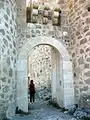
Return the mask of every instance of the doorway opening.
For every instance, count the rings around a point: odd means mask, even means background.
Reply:
[[[52,65],[52,58],[51,53],[53,49],[51,46],[45,45],[39,45],[33,48],[30,57],[29,55],[28,66],[28,72],[29,82],[28,82],[30,85],[30,80],[34,80],[36,90],[36,94],[35,95],[36,101],[40,101],[47,100],[51,99],[51,81]],[[28,94],[29,98],[31,97]],[[29,100],[30,102],[30,99]]]
[[[32,49],[39,45],[48,45],[54,47],[54,52],[52,52],[52,63],[53,63],[51,67],[52,67],[51,84],[51,88],[52,98],[56,100],[59,105],[66,108],[70,105],[74,104],[74,91],[73,80],[72,63],[71,63],[69,55],[67,51],[63,45],[57,40],[53,38],[49,37],[41,36],[37,36],[39,37],[35,37],[31,39],[33,40],[28,40],[27,42],[22,48],[20,51],[17,62],[17,106],[24,111],[28,112],[28,78],[29,70],[27,70],[29,57],[31,54]],[[32,41],[32,44],[31,42]]]

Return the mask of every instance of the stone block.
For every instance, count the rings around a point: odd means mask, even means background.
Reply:
[[[7,7],[6,11],[9,16],[10,16],[10,9],[8,8]]]
[[[86,24],[90,24],[90,18],[89,16],[86,20]]]
[[[69,70],[67,71],[72,71],[72,62],[68,61],[64,61],[66,62],[63,62],[63,70],[67,70],[65,71]]]
[[[80,54],[83,54],[84,53],[84,49],[80,49]]]
[[[85,38],[83,39],[81,39],[80,44],[81,45],[86,43],[87,41],[87,39]]]
[[[13,73],[13,71],[11,67],[9,71],[9,76],[12,77]]]
[[[5,25],[8,29],[8,25],[5,21]]]
[[[90,85],[90,78],[87,78],[85,81],[86,84],[89,85]]]
[[[3,89],[3,93],[5,93],[9,92],[9,86],[6,85]]]
[[[10,57],[7,57],[7,58],[6,62],[9,66],[11,62],[10,60]]]
[[[89,68],[90,67],[89,64],[85,64],[85,69]]]
[[[5,34],[5,30],[4,29],[0,29],[0,34],[1,32],[4,36]]]
[[[3,39],[4,44],[8,47],[8,41],[5,39]]]
[[[7,15],[5,13],[4,18],[7,22],[8,20],[9,19]]]
[[[90,71],[88,71],[84,73],[85,76],[90,77]]]
[[[2,3],[0,3],[0,9],[4,9],[4,4]]]
[[[1,81],[3,82],[6,82],[6,77],[1,77]]]
[[[85,59],[88,61],[86,62],[90,62],[90,58]]]
[[[11,39],[9,35],[6,35],[7,38],[10,42],[11,40]]]
[[[79,107],[84,108],[90,108],[90,95],[88,94],[83,94],[80,96],[79,103]]]
[[[81,56],[78,60],[79,65],[82,64],[84,64],[84,58],[82,57]]]

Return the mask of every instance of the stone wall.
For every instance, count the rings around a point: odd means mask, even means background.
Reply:
[[[35,23],[37,24],[30,23],[26,25],[28,26],[21,29],[19,27],[18,32],[18,42],[17,40],[18,44],[18,47],[17,45],[19,51],[21,47],[22,49],[22,47],[27,41],[32,39],[34,37],[41,36],[45,37],[44,36],[55,38],[61,42],[62,44],[66,46],[67,49],[69,41],[69,36],[67,35],[63,35],[65,31],[66,32],[68,33],[69,28],[68,30],[67,26],[60,27],[54,26],[50,25],[52,24],[47,25],[39,24]],[[65,16],[64,14],[63,17]]]
[[[76,102],[78,102],[78,100],[83,93],[87,93],[86,94],[90,93],[90,12],[88,12],[87,7],[86,0],[70,0],[68,1],[69,9],[69,17],[68,15],[69,21],[70,31],[69,35],[70,33],[70,45],[71,51],[70,49],[71,53],[73,62],[73,68],[74,72],[72,73],[74,74],[75,94]]]
[[[33,23],[26,24],[25,19],[25,14],[22,13],[25,11],[24,5],[25,7],[25,4],[22,5],[22,3],[18,3],[17,1],[18,7],[18,30],[17,43],[18,55],[19,53],[19,52],[25,44],[27,44],[28,41],[30,41],[32,45],[32,42],[33,44],[32,39],[35,37],[41,36],[46,37],[44,36],[48,37],[55,38],[59,41],[67,48],[68,48],[69,38],[68,34],[69,30],[67,18],[68,13],[69,12],[62,10],[61,17],[61,26],[54,26],[50,23],[46,25],[42,24],[31,24]],[[64,3],[62,3],[62,8],[63,8]],[[38,50],[37,48],[37,52],[39,52]]]
[[[29,68],[30,80],[33,79],[36,87],[36,98],[40,100],[45,100],[49,98],[50,98],[51,94],[51,68],[52,70],[51,61],[51,47],[46,45],[38,45],[40,46],[36,46],[35,49],[34,47],[31,54],[29,58]]]
[[[45,25],[40,23],[41,24],[37,23],[34,23],[36,24],[28,23],[27,25],[26,20],[26,5],[25,0],[16,0],[17,6],[17,12],[18,10],[17,16],[18,32],[17,40],[18,48],[19,49],[28,41],[26,40],[30,40],[31,37],[42,36],[50,36],[57,39],[58,40],[67,47],[68,47],[69,40],[69,36],[68,35],[69,29],[67,17],[68,15],[67,6],[66,2],[67,0],[51,0],[53,1],[48,0],[47,2],[43,3],[47,6],[50,5],[48,6],[56,7],[54,6],[60,7],[62,12],[61,13],[61,17],[60,22],[61,20],[61,25],[59,26],[53,26],[51,22],[49,20],[48,24]],[[40,1],[41,3],[44,1]],[[55,2],[57,1],[57,3]]]
[[[7,116],[9,117],[14,115],[15,109],[15,98],[16,100],[15,91],[15,82],[16,84],[15,77],[15,73],[16,57],[16,53],[17,55],[16,48],[16,43],[15,39],[16,33],[16,5],[14,0],[13,1],[11,0],[0,0],[0,120],[1,120],[5,117]]]
[[[42,36],[49,36],[55,38],[61,42],[68,49],[72,57],[73,64],[73,68],[74,74],[73,72],[74,77],[75,93],[76,104],[78,101],[83,92],[87,94],[87,91],[89,94],[90,84],[90,74],[89,76],[90,68],[90,64],[89,66],[90,58],[90,50],[89,46],[90,42],[90,28],[89,30],[90,24],[90,12],[87,11],[87,9],[86,0],[68,0],[68,8],[69,6],[68,12],[62,10],[61,17],[61,26],[59,27],[53,26],[50,24],[46,25],[40,24],[28,24],[21,29],[18,29],[19,36],[18,39],[18,51],[29,39],[30,41],[33,37]],[[23,21],[25,18],[25,13],[23,19],[23,14],[24,9],[21,4],[19,7],[21,17],[20,15],[19,25],[22,18]],[[67,15],[64,14],[68,14],[68,22],[67,19]],[[69,32],[69,36],[68,35],[64,35]],[[24,20],[23,24],[25,22]]]
[[[24,0],[22,5],[22,2],[17,1],[18,15],[17,22],[18,20],[18,32],[17,41],[17,45],[18,53],[24,44],[25,45],[27,41],[31,41],[32,44],[32,38],[40,36],[45,36],[55,38],[59,41],[67,48],[68,48],[69,39],[68,32],[69,30],[67,24],[68,26],[67,16],[68,14],[66,8],[67,8],[66,6],[66,2],[62,2],[61,6],[60,4],[56,5],[56,6],[60,6],[62,10],[61,17],[61,26],[53,26],[52,23],[49,22],[47,25],[36,23],[37,24],[30,23],[26,24],[25,17],[25,4]],[[37,46],[35,51],[38,51],[35,53],[32,54],[34,55],[31,55],[32,60],[35,60],[33,64],[35,63],[36,66],[34,67],[37,75],[37,73],[38,69],[37,71],[38,66],[40,69],[40,66],[39,66],[37,61],[39,60],[35,59],[39,55],[35,55],[38,53],[41,55],[39,52],[47,48],[43,46],[42,45],[39,49]],[[41,57],[40,55],[40,61],[42,61],[43,57],[44,56],[47,54],[47,51],[51,51],[49,50],[52,48],[48,47],[46,53],[45,51]],[[55,3],[57,1],[48,1],[48,6],[49,4],[55,7]],[[40,65],[45,67],[46,69],[46,62],[44,65],[43,62],[47,60],[43,60],[43,61]],[[42,79],[41,74],[39,77],[36,76],[36,79],[38,79],[38,81]],[[41,73],[43,74],[42,76],[45,78],[45,73]],[[47,76],[51,77],[50,74],[51,74],[50,72],[48,76],[47,74]],[[32,78],[35,78],[33,75],[32,74]],[[47,81],[48,79],[48,78],[46,79]],[[39,91],[41,89],[40,87]],[[49,60],[48,62],[50,63]],[[42,82],[44,81],[43,79]],[[50,55],[49,56],[50,58]],[[43,91],[43,88],[42,89]]]

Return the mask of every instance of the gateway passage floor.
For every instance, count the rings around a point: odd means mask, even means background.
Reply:
[[[37,103],[31,104],[29,105],[30,113],[31,111],[30,115],[26,116],[22,116],[18,115],[13,119],[16,120],[77,120],[75,118],[71,118],[73,117],[69,115],[62,112],[61,111],[60,109],[53,107],[47,104],[42,102],[41,103],[35,102]]]

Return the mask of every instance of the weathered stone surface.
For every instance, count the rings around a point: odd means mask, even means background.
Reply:
[[[90,18],[89,16],[86,20],[87,25],[89,22],[90,24]]]
[[[3,67],[3,71],[6,75],[7,73],[7,68],[5,67]]]
[[[85,79],[85,83],[88,85],[90,85],[90,79],[89,77],[86,81]]]
[[[89,109],[78,108],[75,112],[74,114],[75,115],[73,116],[79,120],[79,119],[83,119],[86,120],[84,119],[88,120],[90,117],[89,115],[90,113]]]
[[[5,25],[8,29],[8,24],[6,23],[5,24]]]
[[[1,96],[0,94],[1,98],[4,98],[4,94],[1,94]]]
[[[7,34],[6,37],[7,37],[10,42],[11,40],[11,39]]]
[[[0,9],[4,9],[4,4],[2,3],[0,3]]]
[[[0,91],[2,87],[0,84]]]
[[[16,51],[17,50],[13,49],[13,54],[16,55]]]
[[[79,65],[82,64],[84,64],[84,60],[83,57],[80,57],[78,60]]]
[[[14,22],[14,15],[12,13],[12,19]]]
[[[75,57],[75,53],[74,54],[73,52],[72,57]]]
[[[12,44],[9,45],[12,50]]]
[[[26,38],[30,38],[30,35],[26,35]]]
[[[85,26],[84,29],[84,33],[88,31],[89,30],[89,26]]]
[[[8,17],[5,13],[4,18],[7,22],[8,21]]]
[[[84,50],[82,49],[80,49],[80,54],[83,54],[84,52]]]
[[[77,79],[78,83],[80,84],[82,83],[82,87],[78,86],[77,89],[78,92],[74,92],[80,96],[80,90],[86,92],[86,91],[88,88],[83,81],[81,83],[82,74],[86,82],[87,80],[87,84],[89,78],[86,79],[86,77],[90,76],[89,69],[90,65],[88,65],[89,59],[89,53],[86,58],[86,52],[89,52],[90,50],[88,49],[84,49],[88,47],[89,33],[88,24],[90,24],[90,18],[84,4],[85,2],[85,0],[75,0],[71,6],[70,10],[72,11],[68,12],[69,16],[68,15],[69,23],[68,23],[70,30],[69,39],[70,44],[69,48],[72,54],[72,57],[76,59],[76,63],[72,58],[74,64],[73,68],[75,72],[74,74]],[[58,31],[59,31],[63,32],[61,26],[57,28],[57,27],[46,26],[38,25],[28,26],[31,28],[26,30],[27,29],[25,27],[24,30],[20,28],[21,29],[20,31],[24,35],[21,37],[16,39],[15,36],[16,35],[14,31],[15,25],[14,27],[15,21],[15,17],[13,12],[15,12],[14,8],[13,10],[14,5],[13,3],[10,5],[11,0],[1,0],[0,3],[5,3],[6,1],[6,5],[5,6],[1,5],[0,10],[4,8],[5,11],[4,20],[3,22],[6,27],[5,27],[6,29],[3,31],[2,29],[1,32],[7,39],[6,39],[8,43],[2,43],[4,44],[2,50],[3,54],[7,54],[8,52],[10,59],[11,60],[7,60],[6,61],[9,66],[10,67],[6,69],[7,68],[3,68],[3,73],[5,74],[8,81],[8,83],[12,83],[12,76],[13,69],[14,68],[11,67],[15,65],[14,58],[16,54],[16,48],[15,48],[17,45],[14,40],[16,40],[18,41],[18,46],[21,47],[26,41],[26,37],[29,38],[32,36],[35,37],[39,35],[44,35],[52,37],[59,38],[60,41],[62,41],[62,35],[60,39],[58,33]],[[33,72],[34,75],[31,76],[34,77],[38,78],[38,82],[40,77],[41,80],[42,78],[43,83],[39,82],[38,83],[38,85],[42,86],[42,84],[46,84],[47,82],[43,77],[41,78],[41,74],[43,74],[49,77],[46,79],[50,80],[51,79],[49,73],[50,72],[47,72],[46,68],[42,66],[43,67],[34,71],[39,71],[38,72],[37,74]],[[50,66],[50,62],[47,58],[45,61],[41,59],[40,61],[35,61],[38,63],[36,64],[44,65],[43,61],[48,63],[47,68],[51,70]],[[64,41],[67,42],[69,40],[65,38],[62,43],[62,45]],[[6,51],[6,45],[9,44],[7,52]],[[9,79],[6,71],[8,71],[10,76],[9,76],[10,78]],[[87,72],[84,74],[84,68],[86,69],[87,69]],[[44,94],[44,89],[42,89],[42,94]],[[38,54],[35,60],[37,60],[39,53]],[[51,30],[51,34],[47,34],[50,33],[49,30],[49,29]],[[27,33],[28,35],[27,37],[26,33],[27,31],[30,31]],[[46,73],[44,74],[43,71],[45,71],[46,69]],[[19,18],[21,19],[20,21],[20,23],[23,18]],[[8,27],[9,27],[11,31],[9,31]],[[86,46],[84,46],[84,43],[86,43]],[[40,53],[43,50],[39,50]],[[82,57],[80,57],[80,54],[82,54]],[[9,68],[12,69],[10,72],[9,69]],[[48,56],[49,55],[45,55],[44,57]],[[43,95],[39,94],[42,95],[39,97],[43,97]],[[6,21],[6,23],[4,23],[5,19]],[[67,43],[64,44],[68,46]],[[22,15],[22,13],[19,14]],[[7,34],[7,35],[5,34],[6,32]],[[14,41],[14,43],[11,42]],[[19,44],[20,41],[21,44]],[[83,65],[85,67],[83,68]],[[86,86],[87,87],[83,87],[84,86]],[[9,8],[6,7],[8,7],[9,5]],[[19,27],[21,26],[16,26]],[[36,66],[35,69],[37,68]],[[84,81],[83,78],[82,80]],[[13,2],[13,0],[11,1]],[[22,12],[21,10],[20,12]],[[26,31],[24,31],[25,29]],[[23,30],[24,32],[22,32]],[[22,37],[22,41],[21,39]],[[79,50],[80,48],[80,52]],[[4,56],[6,55],[2,55]],[[42,55],[41,57],[43,57]],[[6,57],[4,58],[6,59]],[[79,62],[79,66],[78,64]],[[31,70],[33,71],[35,70]],[[8,6],[7,5],[8,3]],[[10,16],[12,17],[9,17]],[[64,24],[63,25],[64,27]],[[72,29],[73,28],[75,29]],[[7,29],[7,32],[6,30]],[[87,33],[84,33],[85,32]],[[47,54],[47,51],[46,52]],[[47,92],[46,93],[47,95]]]
[[[80,45],[81,45],[87,42],[87,39],[85,38],[80,41]]]
[[[1,78],[2,82],[6,82],[6,77],[3,77]]]
[[[74,77],[76,77],[76,73],[74,71]]]
[[[10,61],[10,56],[9,58],[8,56],[6,61],[9,66],[11,62]]]
[[[8,84],[12,83],[11,82],[11,79],[8,79]]]
[[[10,30],[13,34],[13,30],[11,26]]]
[[[12,20],[10,20],[10,24],[12,25]]]
[[[15,87],[15,83],[16,82],[12,82],[12,80],[13,79],[13,81],[15,81],[15,77],[13,76],[13,78],[12,78],[12,72],[14,68],[16,63],[15,63],[12,61],[10,56],[12,56],[13,52],[9,45],[12,44],[12,48],[16,49],[16,47],[13,43],[14,40],[15,41],[16,41],[15,34],[16,36],[16,28],[15,30],[16,20],[15,22],[16,14],[15,6],[14,2],[16,1],[6,0],[0,0],[0,65],[1,63],[0,68],[0,120],[4,119],[5,117],[6,119],[6,113],[7,111],[7,116],[11,117],[12,116],[14,115],[15,101],[16,98],[14,98],[15,92],[13,92],[15,88],[16,87],[13,88],[14,85]],[[11,100],[11,102],[8,106],[8,103],[9,97],[12,93],[13,97]],[[10,22],[10,21],[14,21],[13,22],[11,25]],[[11,16],[13,13],[13,20],[12,20],[12,16]],[[13,58],[17,58],[14,56],[13,54]],[[10,106],[11,106],[11,108],[7,108]],[[10,87],[8,84],[10,84],[11,83]],[[16,74],[14,73],[13,73],[13,75]],[[11,67],[12,69],[12,70],[10,69]],[[11,105],[12,103],[13,105],[13,106]],[[13,33],[14,30],[14,35]],[[10,30],[11,28],[11,32]],[[12,42],[11,40],[13,40]],[[3,60],[3,64],[2,62]]]
[[[81,93],[83,91],[87,91],[88,90],[88,86],[84,86],[86,87],[80,88]]]
[[[90,62],[89,58],[90,54],[89,55],[90,50],[89,46],[90,38],[89,40],[90,32],[89,26],[90,24],[90,18],[88,10],[84,9],[86,8],[85,0],[74,0],[73,6],[69,6],[71,7],[70,10],[73,9],[73,11],[70,11],[68,17],[69,17],[70,33],[70,46],[72,49],[72,53],[75,52],[76,52],[76,55],[72,58],[73,62],[74,64],[74,60],[73,59],[76,58],[76,62],[77,60],[78,64],[74,65],[73,68],[77,76],[78,77],[75,77],[75,89],[77,88],[79,92],[78,92],[76,96],[77,102],[79,97],[80,97],[80,92],[81,94],[80,90],[83,92],[87,93],[88,88],[89,88],[89,84],[85,84],[87,83],[83,81],[87,81],[85,80],[89,79],[90,75],[90,71],[89,67],[90,69],[89,60]],[[76,41],[75,45],[72,44],[72,39]],[[79,84],[82,79],[83,83],[82,85],[77,85]],[[88,87],[85,88],[86,87],[84,86],[88,86]],[[72,35],[75,34],[76,36]],[[76,82],[77,79],[78,82]],[[76,90],[75,93],[76,95]],[[83,88],[85,89],[81,89]],[[83,91],[81,90],[85,90]]]
[[[8,7],[6,10],[6,11],[9,16],[10,16],[10,11]]]
[[[90,71],[87,71],[85,74],[85,76],[90,77]]]
[[[89,52],[90,51],[90,47],[89,46],[86,50],[86,52]]]
[[[86,10],[82,15],[82,17],[87,17],[88,13]]]
[[[9,96],[9,100],[12,101],[13,97],[13,94]]]
[[[13,46],[16,47],[16,43],[17,42],[13,41]]]
[[[3,39],[5,45],[8,46],[8,41],[5,39]]]
[[[9,92],[9,86],[5,86],[3,89],[4,94],[5,93]]]
[[[9,72],[9,76],[12,77],[13,73],[12,68],[10,68]]]
[[[80,96],[79,103],[79,107],[84,108],[90,108],[90,95],[88,94],[83,94]]]
[[[87,58],[87,62],[90,62],[90,58]]]
[[[88,32],[87,31],[86,36],[90,36],[90,32]]]
[[[83,81],[81,81],[80,80],[79,85],[83,85]]]
[[[89,64],[85,64],[85,68],[89,68],[90,67]]]
[[[4,29],[0,29],[0,34],[1,32],[4,36],[5,34],[5,30]]]

